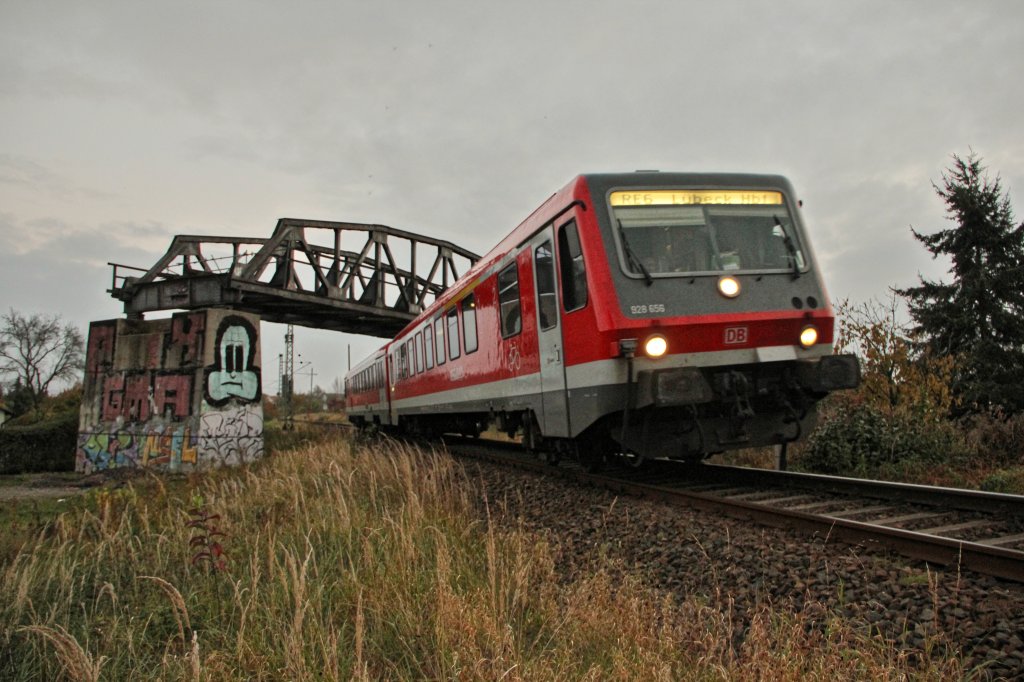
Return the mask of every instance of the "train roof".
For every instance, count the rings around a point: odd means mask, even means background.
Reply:
[[[511,251],[554,218],[557,213],[573,201],[602,195],[616,187],[679,187],[772,188],[781,190],[792,196],[794,191],[785,176],[774,174],[703,172],[699,173],[650,171],[642,171],[619,173],[587,173],[578,175],[549,197],[466,272],[396,336],[400,337],[421,324],[424,317],[429,317],[463,295],[466,285],[499,262]]]
[[[772,187],[791,191],[792,187],[786,177],[776,174],[765,174],[726,172],[681,172],[638,171],[630,173],[595,173],[579,175],[573,182],[584,180],[596,192],[602,189],[621,186],[634,186],[713,187],[739,188],[750,187]]]

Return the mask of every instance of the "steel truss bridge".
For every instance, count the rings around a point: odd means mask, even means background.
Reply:
[[[113,263],[111,295],[122,302],[128,317],[139,317],[148,312],[211,307],[224,307],[255,313],[266,321],[382,337],[392,337],[479,259],[478,255],[450,243],[380,225],[280,218],[271,238],[176,235],[166,253],[149,270]]]

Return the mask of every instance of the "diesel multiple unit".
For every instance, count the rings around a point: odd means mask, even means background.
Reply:
[[[817,402],[831,391],[857,386],[860,371],[854,356],[833,354],[834,315],[789,181],[772,175],[640,173],[580,175],[546,201],[400,333],[346,375],[346,410],[352,423],[427,435],[450,432],[475,435],[492,425],[548,457],[571,456],[593,466],[612,455],[697,459],[725,450],[791,442],[807,431]]]

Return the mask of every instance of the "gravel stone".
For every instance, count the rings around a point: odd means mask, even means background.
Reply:
[[[947,567],[929,566],[874,549],[866,549],[809,538],[787,530],[762,527],[755,524],[567,483],[558,479],[478,461],[467,465],[472,479],[480,481],[494,519],[511,527],[522,528],[552,540],[568,578],[589,574],[602,556],[611,560],[613,571],[632,574],[655,588],[674,592],[679,599],[695,596],[723,609],[731,607],[739,619],[735,641],[741,641],[753,610],[765,605],[796,611],[818,605],[906,648],[913,656],[939,641],[963,654],[969,666],[987,665],[979,679],[1024,679],[1024,586]]]

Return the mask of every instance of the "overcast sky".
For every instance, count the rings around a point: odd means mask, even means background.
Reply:
[[[483,254],[549,195],[580,172],[645,170],[779,172],[795,183],[832,298],[864,301],[945,272],[911,236],[910,227],[929,233],[947,226],[943,205],[932,189],[954,154],[977,153],[1009,193],[1019,221],[1024,213],[1024,1],[1006,0],[694,2],[507,0],[276,2],[61,2],[0,0],[0,308],[59,315],[85,328],[90,320],[118,317],[121,305],[109,296],[110,262],[152,266],[176,234],[269,236],[279,217],[378,223],[442,238]],[[296,344],[324,388],[344,372],[347,343],[356,361],[379,340],[299,329]],[[284,327],[264,324],[264,387],[275,393]]]

